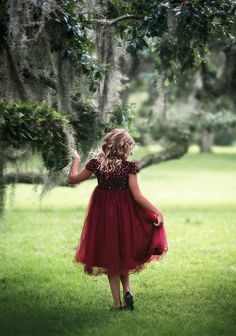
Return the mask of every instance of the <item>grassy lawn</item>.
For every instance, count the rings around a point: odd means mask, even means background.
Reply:
[[[97,181],[90,180],[74,188],[57,188],[51,191],[39,205],[37,194],[31,186],[21,185],[16,186],[14,201],[10,200],[11,188],[7,189],[7,203],[4,221],[0,224],[0,335],[37,335],[41,336],[54,335],[136,335],[165,335],[196,336],[236,335],[236,169],[236,150],[215,148],[215,154],[199,154],[194,148],[181,160],[167,162],[144,169],[139,174],[139,182],[144,194],[159,206],[165,214],[166,227],[169,245],[169,250],[163,261],[149,263],[142,272],[131,275],[131,285],[135,300],[135,312],[125,311],[115,313],[109,312],[106,307],[113,303],[106,275],[92,277],[84,274],[82,266],[75,266],[72,261],[81,230],[89,197]],[[133,156],[138,158],[143,148]]]

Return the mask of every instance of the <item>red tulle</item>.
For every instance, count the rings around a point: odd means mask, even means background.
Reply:
[[[84,270],[87,274],[92,275],[106,274],[111,275],[126,275],[138,272],[144,268],[146,264],[153,260],[157,260],[161,259],[168,249],[168,247],[164,225],[160,227],[155,227],[152,223],[156,221],[156,215],[140,206],[134,199],[129,189],[117,190],[107,190],[96,186],[91,195],[85,217],[85,219],[79,241],[73,261],[84,265]]]

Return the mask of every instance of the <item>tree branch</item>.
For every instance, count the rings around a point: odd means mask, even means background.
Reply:
[[[178,159],[188,152],[188,145],[180,147],[176,146],[168,150],[163,151],[158,153],[149,154],[141,158],[141,159],[135,162],[140,166],[140,170],[148,167],[154,164],[156,164],[170,160],[174,159]],[[35,172],[10,172],[4,174],[4,181],[5,185],[14,183],[35,184],[43,184],[47,177],[46,174],[43,174]],[[77,185],[72,185],[67,182],[66,177],[65,180],[61,181],[57,186],[71,187],[75,187]],[[95,179],[96,177],[95,175],[91,175],[89,179]],[[80,184],[83,182],[81,180]]]
[[[32,184],[43,184],[47,178],[47,175],[36,172],[7,172],[9,173],[5,173],[3,178],[4,180],[4,184],[6,185],[15,183]],[[65,179],[57,184],[57,186],[70,187],[75,187],[76,185],[69,184],[67,181],[66,176]],[[94,175],[90,175],[92,176],[88,179],[93,179],[97,176]]]
[[[4,180],[5,184],[19,183],[30,184],[43,184],[47,177],[45,174],[43,174],[35,172],[9,172],[4,174]],[[65,182],[67,181],[61,181],[58,186],[72,186]]]
[[[137,20],[143,18],[143,16],[142,15],[128,14],[126,15],[124,15],[111,20],[106,19],[100,20],[96,19],[92,19],[89,21],[96,22],[102,26],[110,27],[122,21],[132,19]]]
[[[174,159],[178,159],[187,153],[188,149],[189,146],[187,145],[185,146],[173,146],[172,148],[162,151],[158,153],[149,154],[144,156],[140,159],[137,161],[136,161],[140,168],[141,169],[145,168],[154,164],[159,164],[159,163]]]

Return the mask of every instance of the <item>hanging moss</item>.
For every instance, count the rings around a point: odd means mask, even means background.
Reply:
[[[76,109],[76,114],[70,119],[70,123],[71,127],[75,130],[75,135],[78,145],[78,150],[82,152],[82,155],[86,156],[88,152],[101,138],[105,130],[105,125],[101,118],[99,111],[95,105],[92,100],[86,99],[80,101],[80,102]]]
[[[58,111],[50,107],[46,104],[40,105],[33,103],[18,104],[14,102],[10,104],[5,104],[4,102],[0,102],[0,141],[2,148],[6,149],[11,146],[16,149],[20,149],[30,145],[33,151],[41,151],[42,156],[45,167],[49,170],[60,170],[69,164],[69,147],[67,133],[68,131],[72,131],[69,126],[67,119]]]

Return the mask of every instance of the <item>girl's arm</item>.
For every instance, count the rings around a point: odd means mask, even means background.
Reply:
[[[163,221],[163,216],[161,210],[159,209],[144,196],[141,191],[138,182],[137,175],[135,174],[129,174],[129,187],[133,196],[135,200],[135,201],[148,210],[149,210],[155,213],[158,217],[158,221],[164,222]]]
[[[85,168],[82,168],[78,173],[78,168],[80,161],[80,157],[78,153],[76,151],[74,154],[74,160],[73,162],[70,170],[67,177],[68,177],[68,183],[71,184],[75,184],[87,179],[87,178],[93,173]]]

